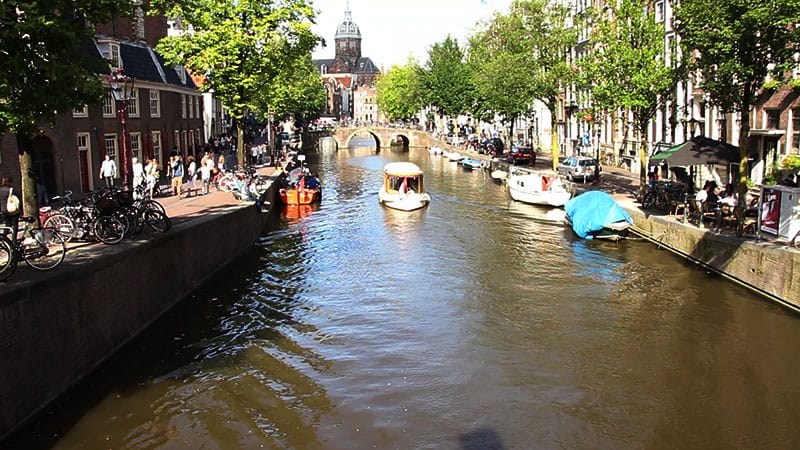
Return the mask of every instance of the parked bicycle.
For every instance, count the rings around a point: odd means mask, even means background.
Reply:
[[[51,212],[44,222],[44,227],[56,229],[66,242],[76,239],[95,239],[107,245],[119,243],[125,236],[126,228],[119,218],[111,214],[102,214],[96,205],[97,193],[91,193],[79,201],[73,201],[71,197],[73,191],[67,191],[62,195],[53,197],[51,201],[64,203],[62,207]]]
[[[66,254],[66,244],[63,238],[55,229],[46,227],[39,229],[32,227],[36,220],[34,217],[20,217],[18,221],[24,225],[22,230],[16,230],[10,227],[1,227],[0,242],[0,281],[6,280],[14,273],[19,262],[23,261],[32,268],[39,270],[51,270],[62,263]],[[12,233],[16,233],[16,243],[12,238]]]
[[[668,181],[658,181],[648,185],[641,203],[644,209],[649,209],[654,208],[662,210],[665,212],[670,212],[678,206],[684,204],[684,196],[686,192],[685,185]]]

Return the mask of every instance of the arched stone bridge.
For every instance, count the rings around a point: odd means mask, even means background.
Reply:
[[[337,128],[332,135],[336,141],[338,148],[348,148],[352,138],[358,135],[369,134],[375,139],[378,148],[386,147],[390,146],[392,142],[402,142],[404,147],[431,147],[436,141],[428,132],[420,130],[400,128],[378,127],[345,127],[343,128]]]

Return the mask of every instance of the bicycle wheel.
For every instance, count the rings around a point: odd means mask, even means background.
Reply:
[[[163,205],[162,205],[158,202],[153,200],[149,200],[144,203],[144,209],[151,210],[155,210],[159,211],[165,215],[166,215],[166,211]]]
[[[76,236],[77,232],[74,221],[67,215],[59,213],[55,213],[48,217],[43,224],[43,228],[52,228],[58,231],[66,243],[69,242]]]
[[[656,200],[656,196],[654,192],[646,192],[644,198],[642,202],[642,207],[645,209],[650,209],[655,204]]]
[[[124,237],[125,230],[123,224],[116,218],[112,216],[100,216],[93,225],[93,231],[98,240],[106,244],[110,245],[119,243]]]
[[[220,191],[227,192],[231,192],[236,185],[234,177],[229,175],[225,175],[219,179],[218,183],[218,187]]]
[[[63,238],[57,230],[53,228],[42,228],[44,229],[34,231],[34,243],[24,246],[24,261],[31,267],[38,270],[49,270],[55,268],[64,260],[67,249]]]
[[[171,221],[167,215],[159,211],[155,210],[145,210],[144,213],[144,220],[151,229],[155,232],[159,233],[163,233],[167,231],[171,228]]]
[[[4,236],[0,236],[0,281],[4,281],[10,277],[15,271],[17,263],[17,255],[13,248],[13,246],[9,239]]]

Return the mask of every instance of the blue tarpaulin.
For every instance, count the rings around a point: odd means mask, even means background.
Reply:
[[[588,191],[569,200],[564,207],[573,229],[578,236],[585,239],[592,239],[593,234],[603,229],[606,225],[621,221],[626,221],[632,224],[632,217],[608,194],[601,191]]]

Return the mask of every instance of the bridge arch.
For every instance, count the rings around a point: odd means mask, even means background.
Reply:
[[[401,141],[404,148],[419,146],[430,146],[434,141],[432,137],[425,131],[402,128],[366,127],[356,127],[354,128],[339,128],[334,131],[333,136],[338,147],[348,147],[352,139],[358,134],[368,134],[372,136],[375,141],[378,148],[387,147],[393,142]]]

